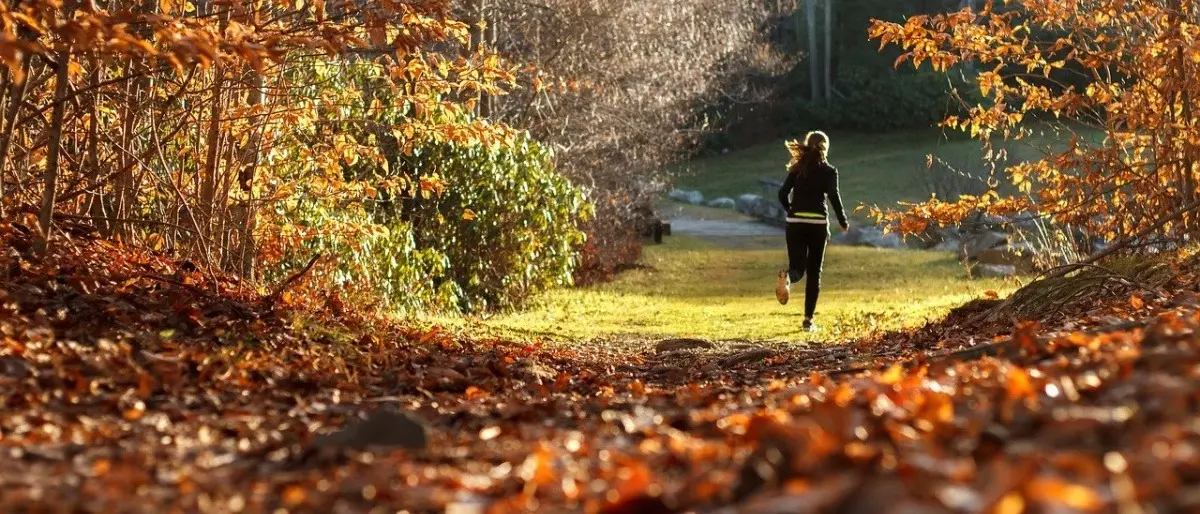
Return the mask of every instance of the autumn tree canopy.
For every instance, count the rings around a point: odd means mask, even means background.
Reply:
[[[1126,247],[1153,239],[1176,241],[1196,237],[1200,224],[1197,215],[1200,145],[1200,112],[1196,104],[1200,83],[1194,79],[1200,62],[1200,18],[1192,1],[1120,0],[1069,2],[1030,0],[983,2],[981,6],[947,14],[914,16],[902,23],[875,20],[869,34],[883,46],[896,45],[907,51],[895,64],[928,65],[940,71],[978,69],[975,80],[986,101],[967,107],[967,115],[948,117],[941,125],[968,132],[988,145],[1002,139],[1024,141],[1048,121],[1068,142],[1046,148],[1046,158],[1009,167],[1004,176],[1011,186],[950,202],[935,198],[897,213],[876,212],[908,234],[920,232],[930,223],[954,223],[979,210],[996,215],[1030,214],[1082,236],[1083,242],[1099,239]],[[993,155],[1003,159],[1002,149]]]

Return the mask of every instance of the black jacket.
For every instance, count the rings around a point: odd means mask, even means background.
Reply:
[[[807,218],[819,220],[828,220],[826,197],[832,205],[839,224],[844,227],[848,225],[838,189],[838,174],[837,169],[827,163],[818,163],[802,175],[794,167],[789,173],[778,193],[780,202],[790,218]],[[789,192],[792,200],[789,205]]]

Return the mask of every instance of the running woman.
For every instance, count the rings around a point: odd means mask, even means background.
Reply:
[[[789,301],[791,283],[796,283],[807,274],[803,329],[810,332],[816,330],[813,319],[820,290],[820,281],[824,256],[829,235],[826,199],[831,203],[841,229],[845,232],[849,227],[838,189],[838,171],[828,162],[829,138],[824,132],[815,131],[807,133],[802,144],[796,141],[787,141],[787,147],[792,156],[786,180],[778,193],[779,200],[787,213],[786,241],[789,269],[779,272],[775,296],[782,305]]]

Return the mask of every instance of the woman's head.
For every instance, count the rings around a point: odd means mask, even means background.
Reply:
[[[820,131],[811,131],[806,134],[802,143],[798,141],[788,141],[786,145],[791,155],[791,161],[788,165],[789,170],[804,172],[813,165],[827,161],[830,142],[828,135]]]
[[[828,135],[820,131],[811,131],[805,135],[805,146],[814,151],[819,155],[819,160],[823,162],[827,160],[830,143]]]

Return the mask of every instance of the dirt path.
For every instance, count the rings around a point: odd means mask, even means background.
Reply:
[[[673,235],[678,235],[699,237],[724,247],[742,249],[783,247],[784,230],[779,227],[763,223],[751,217],[729,210],[712,210],[713,217],[698,215],[687,207],[676,204],[664,206],[662,212],[664,219],[670,222]]]
[[[752,217],[743,215],[733,210],[707,208],[687,205],[669,201],[659,206],[662,217],[671,224],[673,234],[723,239],[734,237],[744,237],[783,236],[784,232],[782,228],[763,223]]]
[[[751,220],[746,221],[730,220],[705,220],[685,218],[670,219],[673,234],[698,236],[708,238],[748,237],[753,236],[776,236],[783,237],[784,230],[774,226]]]

